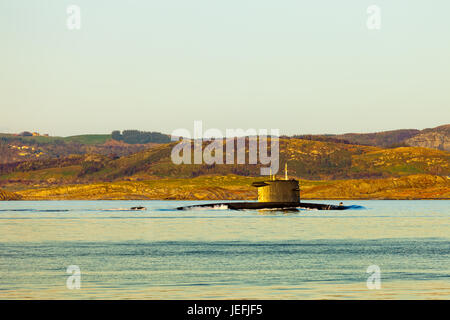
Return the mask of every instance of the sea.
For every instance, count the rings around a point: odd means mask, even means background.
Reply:
[[[32,201],[0,202],[0,299],[450,299],[450,201],[444,200],[377,200],[365,201],[344,201],[344,205],[353,206],[351,210],[333,211],[301,210],[294,212],[254,210],[234,211],[222,206],[184,210],[176,210],[181,206],[215,202],[211,201]],[[322,200],[309,202],[337,204],[341,201]],[[146,211],[134,211],[129,208],[144,205]]]

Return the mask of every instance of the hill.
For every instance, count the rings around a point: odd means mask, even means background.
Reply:
[[[290,174],[307,179],[330,179],[369,178],[397,176],[412,174],[429,174],[450,175],[450,153],[431,149],[407,147],[409,148],[383,149],[372,147],[295,139],[280,139],[280,168],[287,161]],[[210,174],[224,175],[233,174],[245,176],[260,176],[260,165],[251,165],[245,164],[239,165],[215,164],[211,165],[203,164],[187,164],[176,165],[172,163],[170,156],[174,144],[167,144],[103,163],[102,167],[95,165],[82,176],[87,179],[109,181],[127,178],[134,180],[143,180],[159,178],[190,178]]]
[[[13,141],[11,142],[20,141],[25,143],[36,144],[47,144],[67,142],[77,142],[83,144],[102,144],[106,142],[111,139],[111,134],[90,134],[71,136],[66,137],[52,136],[23,136],[11,134],[0,133],[0,139],[7,141]]]
[[[162,133],[133,130],[126,130],[122,132],[116,130],[111,134],[89,134],[65,137],[39,136],[20,136],[9,134],[0,134],[0,164],[6,164],[46,159],[66,157],[70,155],[97,154],[119,157],[129,155],[162,144],[170,144],[170,136]],[[396,130],[374,133],[351,133],[336,135],[331,134],[323,135],[297,135],[290,138],[294,140],[323,142],[328,144],[369,146],[383,148],[408,147],[406,146],[422,147],[450,151],[450,125],[444,125],[434,128],[421,130],[411,129]],[[304,172],[308,170],[297,167],[298,173],[307,174],[311,179],[316,173],[316,177],[330,175],[330,170],[322,170],[322,172]],[[321,160],[336,163],[338,152],[329,156],[333,159]],[[284,140],[289,140],[289,137],[284,137]],[[346,149],[344,146],[339,149]],[[344,157],[348,160],[348,155]]]
[[[338,134],[316,135],[297,135],[292,138],[297,138],[318,141],[324,141],[371,146],[375,146],[383,148],[389,148],[403,146],[411,146],[431,148],[441,150],[450,151],[450,124],[422,130],[412,129],[406,129],[387,131],[372,133],[354,133]]]
[[[382,132],[372,133],[353,133],[339,134],[317,135],[302,135],[294,136],[294,138],[306,139],[310,140],[319,141],[325,141],[359,145],[374,146],[385,148],[402,144],[405,140],[414,136],[420,133],[420,130],[412,129],[402,129],[400,130],[386,131]]]
[[[122,181],[142,181],[164,179],[183,179],[214,175],[220,176],[235,175],[250,177],[260,177],[260,165],[238,164],[233,165],[221,164],[200,164],[194,165],[186,164],[176,165],[172,163],[170,156],[174,143],[154,146],[145,150],[118,158],[96,154],[75,155],[54,159],[44,159],[15,164],[0,165],[0,186],[9,190],[23,190],[31,187],[38,188],[61,185]],[[280,168],[287,161],[290,175],[307,180],[327,180],[400,177],[415,174],[450,175],[450,152],[424,148],[406,147],[391,149],[383,149],[375,147],[296,139],[280,139]]]
[[[406,140],[405,139],[405,143],[411,146],[431,148],[448,151],[450,151],[450,125],[444,125],[439,127],[431,129],[427,129],[423,130],[418,134]]]
[[[394,145],[398,145],[402,143],[407,139],[415,136],[421,132],[415,129],[403,129],[399,130],[388,131],[373,133],[362,134],[354,133],[350,133],[338,135],[334,136],[337,138],[349,141],[350,143],[364,145],[376,146],[385,148]]]
[[[36,160],[58,158],[76,154],[81,155],[89,153],[93,153],[107,155],[123,156],[140,151],[152,146],[153,144],[142,145],[138,144],[133,145],[115,141],[111,139],[111,135],[83,135],[67,137],[25,136],[25,137],[8,134],[0,134],[0,164],[7,164],[32,161]]]

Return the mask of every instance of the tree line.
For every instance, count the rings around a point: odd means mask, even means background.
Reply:
[[[125,130],[121,132],[117,130],[114,130],[111,135],[114,140],[118,141],[122,141],[128,144],[135,144],[158,143],[169,143],[171,140],[169,135],[163,134],[159,132],[150,132],[135,130]]]

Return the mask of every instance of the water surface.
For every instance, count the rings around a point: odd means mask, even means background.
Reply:
[[[0,202],[0,299],[337,299],[341,298],[364,299],[450,299],[450,201],[345,201],[344,205],[363,205],[366,209],[341,211],[318,211],[302,210],[298,212],[242,211],[202,209],[183,211],[174,210],[178,206],[205,203],[193,201],[24,201],[20,202]],[[381,290],[368,290],[367,285],[367,266],[378,265],[381,271]],[[69,275],[65,271],[69,265],[78,265],[81,271],[81,289],[67,289],[66,282]],[[129,211],[130,206],[146,206],[148,211]],[[336,204],[340,201],[317,201]]]

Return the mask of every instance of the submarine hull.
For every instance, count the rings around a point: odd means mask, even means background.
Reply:
[[[229,209],[234,210],[246,210],[273,209],[277,209],[281,210],[302,208],[304,209],[327,210],[344,210],[350,208],[347,206],[342,206],[326,204],[309,203],[299,202],[230,202],[226,203],[205,204],[180,207],[176,208],[179,210],[186,210],[192,208],[197,208],[201,207],[206,208],[210,207],[211,208],[225,206]]]

